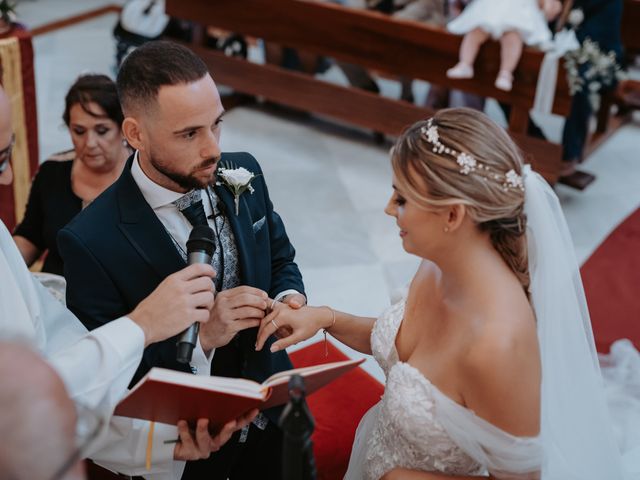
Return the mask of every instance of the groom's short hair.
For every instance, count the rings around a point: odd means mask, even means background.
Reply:
[[[208,73],[208,69],[203,60],[187,47],[168,41],[155,41],[146,43],[129,54],[121,65],[117,78],[117,87],[120,100],[125,116],[142,108],[147,109],[151,107],[157,98],[159,89],[164,86],[192,83],[202,78]]]

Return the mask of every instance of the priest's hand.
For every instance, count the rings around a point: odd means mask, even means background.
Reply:
[[[180,421],[178,424],[178,432],[180,441],[176,445],[174,451],[174,459],[186,461],[204,459],[208,458],[210,454],[217,451],[230,439],[234,432],[243,428],[251,423],[258,413],[258,409],[254,409],[246,414],[225,424],[221,429],[213,434],[208,429],[209,423],[209,419],[200,419],[198,420],[195,432],[190,431],[186,421]]]

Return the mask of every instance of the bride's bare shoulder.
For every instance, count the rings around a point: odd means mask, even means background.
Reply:
[[[524,436],[532,436],[537,434],[539,426],[539,408],[541,369],[535,319],[531,308],[518,302],[505,301],[505,305],[497,309],[485,318],[481,326],[477,328],[472,340],[469,344],[461,364],[462,371],[465,378],[463,382],[465,404],[479,415],[500,428],[515,435]]]

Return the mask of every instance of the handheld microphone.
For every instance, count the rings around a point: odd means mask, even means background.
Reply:
[[[187,248],[187,261],[188,265],[199,263],[211,264],[214,252],[216,247],[214,239],[214,233],[212,229],[205,225],[198,225],[193,228],[186,244]],[[198,341],[199,323],[195,322],[179,335],[177,342],[177,361],[186,364],[191,362],[193,351]]]

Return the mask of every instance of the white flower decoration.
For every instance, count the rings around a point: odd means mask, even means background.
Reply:
[[[468,154],[464,153],[460,153],[457,157],[457,163],[462,167],[460,173],[467,175],[475,170],[477,165],[476,159]]]
[[[512,169],[505,174],[506,184],[512,188],[518,188],[524,190],[523,178]]]
[[[485,181],[490,180],[500,183],[505,191],[511,188],[517,188],[524,191],[524,185],[522,177],[516,173],[513,169],[504,174],[476,160],[471,154],[458,152],[452,148],[446,146],[440,142],[438,129],[437,125],[433,125],[433,119],[429,119],[426,126],[421,128],[421,133],[425,138],[425,140],[433,146],[432,151],[436,153],[449,155],[455,158],[457,164],[462,168],[458,171],[465,176],[474,173],[482,177]]]
[[[580,25],[584,20],[584,13],[581,8],[572,9],[568,16],[567,21],[567,22],[575,28],[576,27]]]
[[[247,190],[252,194],[255,192],[250,182],[257,176],[243,167],[235,168],[231,168],[228,166],[220,166],[217,173],[220,182],[227,186],[234,196],[235,210],[237,216],[239,213],[239,197]]]
[[[438,144],[439,142],[439,136],[438,131],[436,126],[432,126],[427,129],[426,134],[429,142],[433,144]]]

